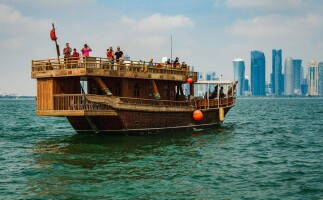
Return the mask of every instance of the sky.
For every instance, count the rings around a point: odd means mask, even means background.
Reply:
[[[36,80],[31,79],[31,60],[55,58],[56,54],[54,42],[50,40],[49,34],[51,23],[55,23],[58,42],[62,51],[66,42],[70,43],[71,47],[80,50],[86,42],[92,49],[92,56],[105,57],[106,49],[111,46],[115,49],[119,45],[124,53],[128,54],[132,60],[148,60],[153,57],[155,61],[160,61],[163,56],[170,57],[170,34],[173,38],[173,57],[177,56],[190,65],[195,67],[195,71],[209,72],[214,71],[219,75],[223,75],[223,79],[233,80],[233,69],[232,60],[240,57],[245,60],[246,70],[245,74],[250,76],[250,51],[255,50],[264,51],[266,58],[266,80],[268,82],[272,68],[271,63],[272,49],[282,49],[283,55],[283,64],[286,57],[302,59],[304,68],[310,60],[323,61],[323,1],[319,0],[161,0],[157,1],[147,0],[57,0],[53,1],[43,0],[0,0],[0,93],[13,93],[23,95],[36,95]]]

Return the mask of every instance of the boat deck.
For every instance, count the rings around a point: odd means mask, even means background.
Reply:
[[[106,58],[94,57],[86,57],[81,59],[72,60],[72,58],[68,60],[64,60],[64,58],[57,59],[35,60],[32,61],[32,68],[31,77],[36,79],[41,78],[58,77],[81,76],[99,76],[114,77],[135,78],[146,79],[165,80],[178,81],[182,82],[186,81],[188,77],[192,77],[193,81],[197,81],[197,72],[190,71],[189,67],[182,67],[181,65],[177,65],[177,67],[160,63],[153,63],[153,66],[149,67],[148,62],[134,61],[125,61],[121,63],[114,63]]]
[[[130,110],[148,112],[191,112],[197,109],[216,109],[220,107],[224,108],[227,107],[231,107],[235,105],[235,98],[231,96],[231,97],[216,99],[200,99],[196,98],[189,101],[172,101],[162,100],[146,99],[122,97],[110,97],[103,95],[93,95],[71,94],[62,94],[58,95],[54,95],[54,107],[50,110],[37,110],[37,115],[42,116],[117,116],[117,110]]]

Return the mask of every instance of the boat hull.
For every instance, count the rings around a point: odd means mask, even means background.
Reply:
[[[84,117],[67,117],[73,128],[79,133],[98,133],[135,135],[142,134],[163,132],[167,131],[176,130],[200,128],[204,128],[218,126],[222,123],[219,116],[219,111],[218,107],[213,109],[209,109],[201,110],[203,113],[203,119],[199,121],[194,120],[192,116],[193,112],[151,112],[137,111],[121,110],[117,110],[118,116],[106,116]],[[224,107],[224,114],[225,116],[232,107]]]

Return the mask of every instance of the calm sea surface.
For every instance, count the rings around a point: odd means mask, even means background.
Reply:
[[[142,199],[323,199],[323,99],[238,99],[237,104],[229,113],[222,127],[216,129],[184,132],[177,132],[156,136],[124,137],[114,137],[87,135],[76,135],[65,118],[35,117],[35,100],[0,100],[0,199],[125,199],[129,198]]]

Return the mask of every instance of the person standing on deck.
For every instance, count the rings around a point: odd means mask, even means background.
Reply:
[[[148,67],[152,68],[154,64],[153,63],[153,58],[151,58],[149,63],[148,66]]]
[[[72,63],[73,63],[72,68],[76,68],[80,55],[77,51],[75,47],[73,50],[72,59],[73,60]]]
[[[70,59],[72,50],[70,46],[69,47],[69,43],[66,43],[66,46],[63,50],[64,57],[64,61],[65,65],[68,64],[68,63]],[[67,68],[68,68],[68,66],[64,66]]]
[[[87,44],[84,44],[84,48],[81,49],[82,55],[84,57],[88,57],[91,55],[89,55],[92,50]]]
[[[114,63],[115,55],[112,47],[111,46],[108,50],[107,48],[107,53],[106,53],[108,61],[109,61],[109,68],[111,69],[113,67]]]
[[[177,68],[180,63],[179,64],[179,59],[180,58],[176,57],[174,62],[173,63],[173,67],[176,68]]]
[[[115,58],[117,63],[119,63],[119,60],[121,63],[124,59],[124,55],[122,51],[121,51],[119,46],[118,45],[117,50],[115,53]]]
[[[114,52],[112,47],[111,46],[108,50],[107,48],[107,53],[106,53],[108,60],[110,60],[113,65],[113,61],[115,57]]]

